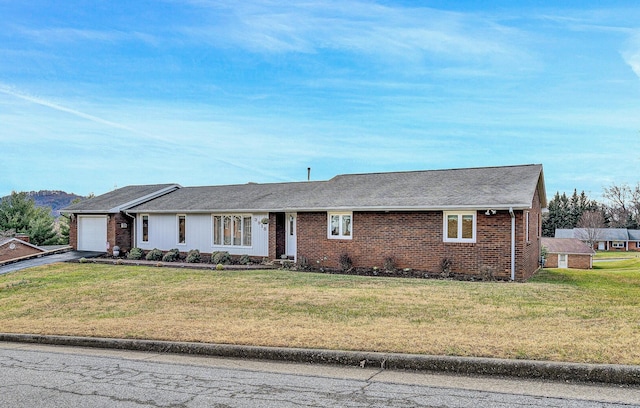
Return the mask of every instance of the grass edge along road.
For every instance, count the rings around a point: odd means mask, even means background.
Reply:
[[[365,277],[282,271],[198,271],[184,269],[91,264],[56,264],[0,276],[0,332],[132,338],[252,345],[371,351],[639,365],[640,359],[640,258],[594,264],[596,269],[590,271],[550,269],[542,271],[527,283],[482,282]]]

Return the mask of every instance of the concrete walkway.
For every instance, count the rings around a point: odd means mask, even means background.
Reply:
[[[69,252],[57,253],[49,255],[44,255],[39,257],[18,261],[19,262],[10,263],[0,266],[0,275],[25,269],[60,262],[66,262],[76,260],[83,258],[93,258],[102,255],[102,252],[78,251],[67,251]]]

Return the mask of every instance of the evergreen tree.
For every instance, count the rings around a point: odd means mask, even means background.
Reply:
[[[31,243],[38,245],[48,245],[58,243],[57,235],[54,228],[54,220],[49,210],[41,207],[36,207],[34,200],[25,192],[18,193],[14,191],[10,196],[6,197],[0,201],[0,230],[5,231],[12,230],[16,233],[24,233],[29,235]]]
[[[570,198],[565,194],[557,192],[548,204],[548,213],[544,215],[542,227],[544,237],[555,237],[555,229],[568,229],[575,228],[578,224],[583,214],[589,211],[599,211],[600,207],[597,202],[588,198],[583,190],[579,195],[576,188]]]

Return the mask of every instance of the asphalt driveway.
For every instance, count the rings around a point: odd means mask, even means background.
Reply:
[[[25,269],[59,262],[66,262],[80,259],[81,258],[93,258],[105,254],[101,252],[81,251],[68,251],[68,252],[46,255],[41,257],[24,260],[2,266],[0,266],[0,275]]]

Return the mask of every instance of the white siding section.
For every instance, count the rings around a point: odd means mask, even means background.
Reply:
[[[212,214],[186,214],[186,244],[178,245],[177,214],[149,214],[149,242],[141,242],[142,221],[140,216],[136,221],[136,246],[144,250],[150,250],[156,248],[166,251],[177,247],[181,252],[186,252],[192,249],[197,249],[203,253],[211,253],[215,251],[227,251],[233,255],[268,256],[268,225],[261,222],[262,218],[268,218],[268,214],[251,214],[252,224],[252,247],[220,246],[213,246],[213,235]]]

